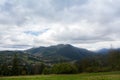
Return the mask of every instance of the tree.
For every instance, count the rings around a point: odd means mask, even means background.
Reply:
[[[12,70],[12,75],[20,75],[20,70],[19,65],[20,67],[19,62],[19,60],[17,55],[15,54],[13,59]]]
[[[3,76],[9,76],[10,74],[10,69],[9,69],[7,64],[5,63],[2,65],[1,66],[0,74]]]
[[[92,58],[85,58],[81,60],[76,63],[78,67],[80,73],[81,72],[97,72],[99,67],[100,67],[100,65],[98,61],[100,61],[94,57],[90,57]]]
[[[55,64],[52,68],[52,73],[57,74],[73,74],[78,72],[78,70],[76,66],[72,64],[68,63],[61,63],[59,64]]]
[[[45,67],[42,73],[45,74],[52,74],[52,69],[47,67]]]
[[[44,69],[46,68],[44,67],[46,67],[44,63],[42,63],[41,62],[40,67],[39,73],[42,74]]]
[[[32,65],[32,74],[42,74],[43,71],[45,67],[46,66],[42,63],[36,63]]]
[[[91,59],[87,58],[83,59],[78,62],[78,67],[80,72],[88,72],[88,68],[89,70],[91,66]]]
[[[0,64],[0,77],[2,74],[2,64]]]
[[[108,60],[109,64],[111,67],[111,69],[116,70],[120,70],[120,51],[116,50],[111,50],[109,54],[108,55]]]
[[[23,75],[27,75],[28,73],[26,65],[23,65],[23,66],[21,70],[21,74]]]

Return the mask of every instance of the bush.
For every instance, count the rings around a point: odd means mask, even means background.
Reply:
[[[47,67],[43,70],[43,74],[51,74],[52,72],[51,68],[47,68]]]
[[[60,64],[55,64],[52,68],[52,73],[57,74],[73,74],[78,73],[78,71],[77,67],[72,64],[68,63],[62,63]]]

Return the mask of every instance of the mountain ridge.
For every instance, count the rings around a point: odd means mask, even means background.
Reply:
[[[8,56],[8,55],[12,57],[14,53],[15,54],[19,53],[21,55],[18,57],[23,58],[20,56],[24,56],[22,57],[26,59],[23,59],[29,62],[36,62],[34,61],[40,62],[38,61],[42,62],[40,61],[47,63],[53,63],[62,62],[69,61],[67,62],[72,61],[74,61],[82,59],[86,57],[90,57],[95,54],[93,53],[95,52],[90,51],[86,49],[75,47],[69,44],[57,44],[59,45],[54,45],[46,47],[41,46],[36,48],[31,48],[26,50],[20,51],[7,51],[9,50],[5,51],[0,51],[0,56],[4,57]]]

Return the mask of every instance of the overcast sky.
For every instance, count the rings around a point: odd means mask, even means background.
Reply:
[[[116,48],[120,47],[120,0],[0,0],[0,50],[19,50],[26,49],[31,47],[46,46],[60,44],[71,44],[78,47],[87,49],[94,50],[102,48],[110,48],[111,43],[115,48]]]

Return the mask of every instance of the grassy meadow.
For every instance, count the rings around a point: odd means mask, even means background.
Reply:
[[[84,73],[80,74],[66,75],[39,75],[25,76],[19,76],[5,77],[0,77],[0,80],[120,80],[120,72],[105,72],[101,73]]]

